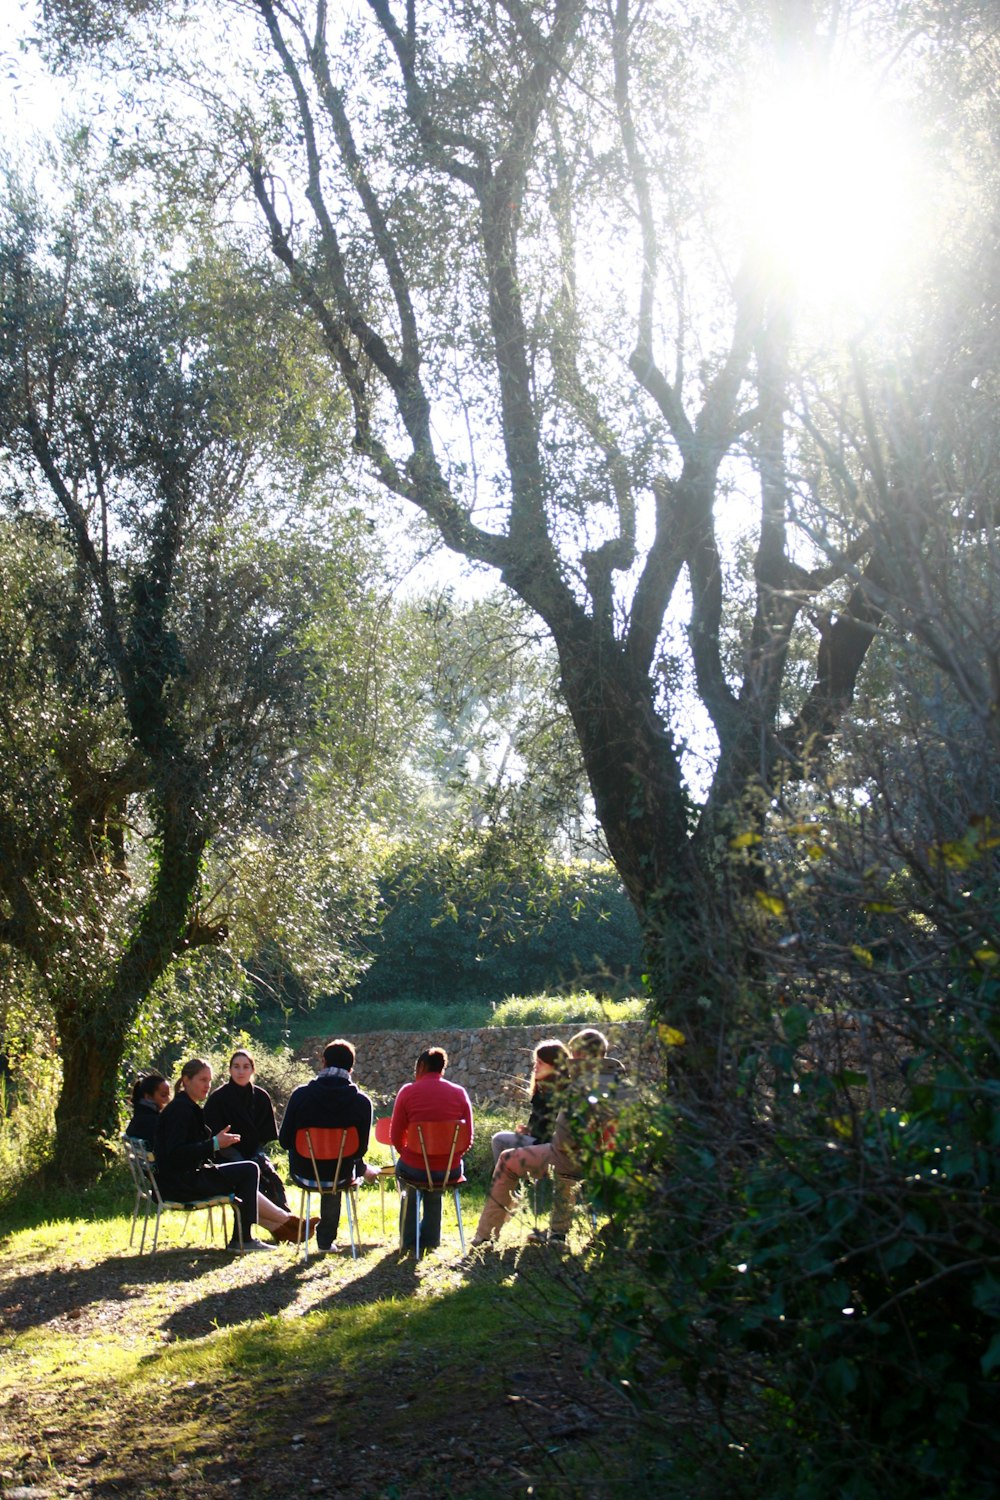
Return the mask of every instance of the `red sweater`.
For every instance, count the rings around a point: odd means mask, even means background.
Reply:
[[[419,1151],[404,1149],[404,1142],[407,1126],[412,1122],[467,1119],[472,1128],[473,1116],[471,1102],[465,1090],[437,1073],[424,1073],[421,1077],[403,1086],[396,1098],[391,1121],[391,1142],[401,1160],[410,1167],[421,1169],[425,1165]],[[431,1170],[444,1171],[448,1164],[447,1157],[430,1155],[428,1159]]]

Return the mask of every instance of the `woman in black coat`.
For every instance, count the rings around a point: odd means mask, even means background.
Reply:
[[[244,1049],[237,1049],[229,1062],[229,1081],[210,1093],[205,1106],[205,1120],[212,1131],[227,1125],[240,1136],[239,1145],[228,1148],[219,1158],[224,1161],[250,1160],[256,1162],[260,1170],[260,1191],[277,1207],[288,1210],[288,1203],[283,1183],[263,1148],[279,1136],[271,1098],[265,1090],[254,1083],[255,1066],[252,1056]]]
[[[156,1174],[162,1195],[181,1203],[232,1192],[238,1199],[245,1251],[271,1248],[254,1239],[252,1229],[259,1219],[277,1239],[298,1243],[303,1226],[298,1218],[276,1207],[259,1192],[259,1170],[255,1162],[242,1161],[215,1163],[215,1154],[240,1143],[239,1134],[224,1127],[213,1132],[206,1122],[202,1106],[211,1088],[212,1070],[206,1061],[196,1058],[184,1064],[177,1093],[158,1118],[155,1143]],[[229,1249],[239,1249],[239,1241],[234,1234]]]
[[[132,1090],[133,1115],[124,1133],[128,1138],[142,1141],[148,1149],[153,1150],[159,1114],[171,1098],[170,1085],[164,1076],[156,1071],[138,1078]]]

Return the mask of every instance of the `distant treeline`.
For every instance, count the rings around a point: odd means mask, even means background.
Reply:
[[[550,992],[568,984],[613,992],[638,990],[643,965],[640,926],[613,867],[578,862],[548,865],[544,880],[522,880],[491,886],[489,898],[457,900],[454,883],[437,869],[414,868],[396,872],[383,890],[385,917],[378,931],[366,939],[372,960],[363,978],[353,988],[353,999],[363,1003],[413,998],[440,1002],[472,996],[497,1002],[510,995]]]

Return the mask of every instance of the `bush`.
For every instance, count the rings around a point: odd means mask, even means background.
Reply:
[[[995,1417],[1000,1390],[1000,896],[1000,828],[978,809],[995,804],[995,754],[967,728],[963,744],[946,742],[939,757],[925,730],[920,750],[929,781],[917,789],[909,746],[867,742],[865,796],[775,821],[749,848],[767,898],[759,934],[776,1017],[755,1022],[751,1007],[731,1059],[740,1090],[709,1113],[689,1099],[655,1108],[640,1158],[612,1175],[614,1255],[596,1264],[580,1305],[585,1326],[610,1371],[629,1380],[640,1403],[661,1373],[679,1374],[697,1399],[683,1494],[767,1494],[777,1500],[986,1500],[996,1495],[1000,1456]],[[712,1463],[706,1461],[708,1435],[717,1441]]]
[[[54,1134],[55,1109],[59,1092],[61,1073],[56,1059],[30,1055],[19,1060],[16,1086],[9,1077],[0,1076],[0,1200],[8,1198],[25,1179],[39,1172],[50,1158]]]
[[[527,1025],[549,1027],[558,1025],[612,1024],[643,1020],[648,1012],[646,1002],[638,998],[612,1000],[585,991],[568,995],[546,995],[510,997],[494,1007],[488,1024],[501,1027]]]

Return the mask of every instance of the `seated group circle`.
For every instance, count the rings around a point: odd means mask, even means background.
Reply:
[[[292,1091],[279,1129],[270,1095],[256,1083],[253,1057],[242,1047],[230,1059],[228,1080],[213,1091],[211,1065],[197,1057],[184,1064],[174,1090],[160,1072],[143,1075],[132,1090],[133,1113],[125,1134],[144,1143],[154,1154],[158,1184],[165,1196],[184,1201],[231,1193],[240,1218],[228,1248],[245,1252],[270,1248],[253,1233],[259,1223],[278,1241],[301,1243],[308,1226],[289,1210],[285,1187],[265,1148],[276,1140],[287,1150],[291,1181],[307,1188],[319,1178],[326,1189],[377,1180],[381,1170],[365,1162],[373,1121],[373,1101],[354,1084],[355,1047],[340,1037],[324,1046],[322,1067],[313,1079]],[[515,1130],[493,1136],[494,1176],[472,1245],[495,1239],[511,1213],[522,1177],[556,1172],[556,1190],[551,1231],[557,1239],[566,1235],[579,1168],[569,1112],[559,1107],[575,1068],[606,1063],[607,1043],[601,1032],[588,1028],[565,1044],[555,1039],[537,1043],[528,1087],[529,1119]],[[444,1048],[431,1046],[417,1056],[413,1080],[401,1086],[394,1103],[389,1131],[401,1190],[401,1245],[404,1251],[433,1252],[440,1243],[442,1194],[418,1190],[431,1182],[443,1185],[463,1179],[463,1163],[452,1152],[429,1150],[415,1127],[433,1122],[467,1122],[468,1145],[473,1139],[473,1109],[467,1091],[445,1077],[448,1059]],[[301,1150],[307,1130],[357,1131],[351,1154],[338,1163]],[[320,1251],[335,1250],[341,1210],[341,1191],[322,1191],[319,1220],[308,1221]]]

